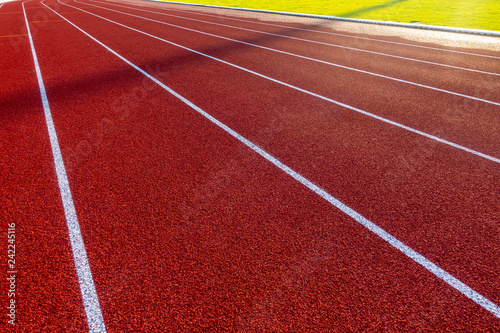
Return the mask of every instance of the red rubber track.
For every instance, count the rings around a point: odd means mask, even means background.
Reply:
[[[365,110],[375,110],[377,114],[466,146],[496,156],[500,153],[498,145],[500,138],[498,125],[485,128],[484,123],[496,124],[499,107],[442,93],[389,80],[292,57],[277,53],[206,36],[184,30],[146,21],[96,8],[85,8],[100,15],[112,15],[119,18],[121,22],[140,30],[147,23],[149,33],[215,56],[224,55],[223,59],[258,72]],[[351,52],[351,62],[340,61],[330,49],[323,50],[319,47],[311,48],[311,44],[295,43],[277,38],[247,33],[231,34],[222,31],[223,36],[258,44],[315,58],[382,74],[464,94],[468,94],[500,103],[500,97],[495,92],[500,90],[499,77],[456,70],[450,74],[450,68],[422,65],[409,69],[408,66],[413,64],[403,60],[356,53]],[[491,67],[487,69],[500,74],[499,60],[481,59]],[[411,103],[410,107],[400,108],[396,113],[390,108],[397,108],[400,102]],[[421,94],[427,94],[434,104],[422,103]],[[186,26],[186,21],[166,19],[170,23]],[[206,27],[191,24],[189,28],[207,31]],[[214,45],[228,45],[228,47],[215,49]],[[284,44],[293,44],[296,50],[292,50]],[[368,87],[360,82],[371,80]],[[384,97],[380,97],[380,90],[384,90]],[[441,133],[441,128],[446,128],[447,133]],[[338,80],[341,76],[349,79]],[[286,64],[282,65],[283,59],[286,59]],[[405,88],[403,93],[401,87]]]
[[[0,10],[0,69],[1,92],[0,97],[0,164],[2,170],[0,174],[0,221],[2,257],[1,291],[2,317],[1,330],[5,332],[12,331],[16,328],[16,332],[60,332],[85,331],[87,326],[70,246],[67,237],[67,231],[61,199],[55,178],[55,172],[46,125],[25,24],[20,1],[4,4]],[[13,275],[7,273],[7,227],[15,222],[15,288],[15,298],[8,297],[9,284],[7,278]],[[15,300],[16,309],[15,326],[8,324],[7,307],[11,299]],[[2,11],[9,11],[9,15],[2,15]]]
[[[311,41],[347,47],[357,48],[367,51],[384,53],[396,56],[414,58],[425,61],[444,63],[455,66],[470,67],[473,61],[473,68],[479,70],[490,70],[498,73],[500,69],[498,63],[498,52],[484,50],[456,49],[439,46],[440,51],[435,50],[436,46],[429,43],[421,46],[435,47],[432,52],[426,49],[412,47],[416,44],[399,38],[389,37],[384,38],[384,42],[368,41],[356,37],[369,38],[365,36],[339,32],[342,36],[325,34],[334,32],[330,29],[323,28],[324,21],[298,25],[279,21],[269,23],[247,18],[242,22],[241,17],[234,21],[232,17],[226,16],[215,17],[211,14],[190,11],[186,12],[177,10],[183,7],[154,3],[141,3],[133,2],[138,6],[132,6],[128,3],[99,0],[85,0],[89,5],[100,6],[119,11],[143,16],[176,24],[184,25],[188,23],[190,28],[203,27],[204,31],[225,35],[229,35],[238,32],[253,30],[265,33],[279,33],[289,37],[306,39]],[[282,43],[282,47],[291,50],[297,50],[334,59],[352,60],[359,65],[358,59],[353,59],[354,54],[365,55],[370,53],[346,51],[339,47],[328,46],[316,43],[306,43],[308,48],[301,47],[305,42],[296,40],[292,43]],[[449,50],[465,52],[473,54],[461,54],[450,53]],[[271,41],[276,42],[277,38],[270,39],[262,38],[261,42]],[[385,42],[404,43],[404,45],[398,44],[389,44]],[[478,57],[484,55],[497,58]],[[253,33],[252,37],[263,36]],[[297,30],[297,28],[314,31],[309,31]],[[311,47],[316,45],[319,49]],[[197,10],[195,6],[192,10]],[[222,29],[219,25],[224,25]],[[380,67],[375,67],[380,71]],[[452,70],[449,74],[453,74]]]
[[[500,320],[307,189],[36,1],[26,2],[28,17],[103,316],[108,332],[338,332],[355,331],[500,332]],[[499,164],[429,139],[168,44],[50,0],[51,8],[216,118],[322,188],[496,304],[500,304],[500,173]],[[87,327],[73,261],[29,44],[25,35],[14,40],[0,37],[2,80],[2,162],[7,173],[2,173],[2,220],[16,220],[19,249],[19,330],[24,331],[87,331]],[[500,107],[493,105],[300,59],[175,28],[71,1],[71,5],[224,60],[498,158],[500,154],[499,138]],[[163,16],[105,5],[114,9],[249,42],[499,102],[499,77],[474,73],[319,46]],[[267,26],[268,31],[337,43],[429,60],[431,53],[331,36]],[[436,61],[499,73],[498,60],[438,53]],[[27,34],[20,2],[5,4],[0,10],[16,11],[0,24],[6,34]],[[250,22],[240,25],[255,28]]]

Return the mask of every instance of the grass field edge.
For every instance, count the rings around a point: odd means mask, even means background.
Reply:
[[[456,28],[454,27],[418,24],[396,22],[390,21],[383,21],[363,19],[346,18],[342,17],[322,15],[301,13],[288,12],[268,10],[245,8],[220,6],[214,5],[198,4],[182,2],[162,0],[141,0],[146,1],[184,5],[202,7],[225,9],[254,12],[302,17],[312,18],[333,20],[360,23],[380,25],[418,29],[467,34],[495,37],[500,37],[500,31],[485,30],[477,29]]]

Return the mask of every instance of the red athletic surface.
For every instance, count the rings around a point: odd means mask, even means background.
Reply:
[[[313,193],[36,1],[28,1],[25,6],[103,316],[109,332],[500,332],[500,320]],[[105,44],[389,233],[493,302],[500,305],[500,171],[499,164],[374,119],[179,48],[50,0],[46,4]],[[20,332],[84,332],[88,330],[72,254],[21,4],[16,1],[0,7],[0,135],[1,195],[0,230],[6,235],[7,223],[16,222],[18,315],[16,328]],[[500,154],[500,107],[289,56],[73,2],[71,5],[168,40],[498,158]],[[124,8],[101,2],[94,4],[227,37],[493,101],[500,102],[500,77],[312,44]],[[491,72],[500,74],[500,60],[262,25],[177,11],[191,7],[140,2],[120,4],[166,13]],[[7,305],[7,284],[3,278],[0,302]],[[326,28],[291,23],[287,25],[330,31]],[[465,50],[474,53],[500,56],[487,50]],[[3,250],[7,248],[6,236],[0,237]]]

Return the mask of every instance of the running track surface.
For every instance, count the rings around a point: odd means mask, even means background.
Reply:
[[[396,38],[342,34],[319,24],[267,21],[221,13],[194,11],[191,7],[135,1],[125,2],[51,0],[4,3],[0,9],[0,44],[1,246],[7,273],[7,223],[16,223],[16,325],[7,324],[8,282],[2,278],[2,326],[24,332],[500,332],[500,300],[500,54],[487,50],[453,49]]]

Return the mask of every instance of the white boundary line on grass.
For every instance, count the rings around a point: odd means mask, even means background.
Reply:
[[[301,88],[279,80],[237,65],[195,50],[175,43],[148,33],[128,26],[77,7],[64,3],[58,0],[59,3],[86,13],[117,25],[150,37],[191,52],[219,62],[241,70],[254,75],[306,94],[359,113],[408,131],[431,139],[472,154],[487,159],[496,163],[500,163],[500,159],[474,150],[421,131],[382,117],[360,109]]]
[[[129,9],[139,11],[178,18],[220,26],[267,35],[290,39],[310,43],[322,45],[365,53],[373,54],[388,57],[438,66],[473,72],[487,75],[500,76],[500,73],[496,73],[469,68],[439,63],[418,59],[406,57],[385,53],[367,50],[330,43],[317,41],[285,35],[250,29],[224,24],[201,20],[170,14],[158,12],[131,7],[119,5],[113,3],[96,1],[97,0],[88,0],[91,2],[115,6]],[[136,16],[155,22],[166,24],[185,29],[233,41],[242,42],[233,39],[211,34],[205,32],[187,28],[165,22],[155,20],[140,16]],[[105,8],[103,9],[113,10],[106,7],[102,7],[94,5],[99,8]],[[91,4],[78,1],[76,2],[88,5],[91,5]],[[114,10],[117,12],[128,15],[132,15],[132,14],[121,12]],[[270,49],[278,52],[287,53],[280,50]],[[255,47],[255,44],[246,43]]]
[[[169,87],[164,84],[106,45],[79,27],[60,14],[53,10],[42,2],[45,6],[103,47],[129,65],[161,87],[175,97],[242,143],[303,185],[313,192],[384,240],[411,259],[419,264],[462,294],[470,299],[495,316],[500,319],[500,307],[430,261],[426,258],[397,239],[383,229],[373,223],[334,197],[274,157],[215,118]]]
[[[24,4],[28,1],[24,1],[22,5],[29,38],[34,63],[48,131],[54,160],[56,173],[65,215],[76,269],[90,333],[105,333],[106,330],[100,307],[98,298],[93,279],[85,248],[69,184],[56,132],[52,117],[48,99],[46,92],[31,33]]]
[[[280,11],[264,10],[221,6],[198,4],[159,0],[145,0],[147,1],[168,3],[175,4],[224,9],[246,11],[264,13],[293,16],[312,18],[332,20],[345,21],[350,22],[370,24],[391,26],[418,29],[430,30],[448,32],[467,34],[483,35],[485,36],[500,37],[500,32],[487,30],[473,29],[457,28],[440,26],[417,24],[403,23],[388,21],[383,21],[360,19],[347,18],[332,16],[308,14],[287,12]]]

